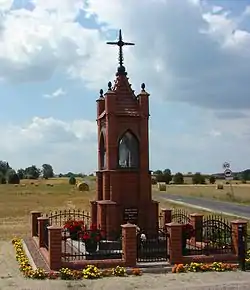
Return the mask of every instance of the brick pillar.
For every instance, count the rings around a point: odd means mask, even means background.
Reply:
[[[58,270],[61,268],[62,264],[62,227],[54,226],[50,226],[48,227],[49,245],[49,249],[48,247],[49,253],[49,265],[51,270]]]
[[[183,259],[182,252],[182,225],[174,222],[172,222],[165,225],[169,234],[168,252],[170,257],[170,259],[169,259],[171,264],[182,263]]]
[[[90,201],[91,205],[91,221],[93,224],[97,224],[97,202],[95,201]]]
[[[105,172],[104,175],[103,185],[104,193],[104,200],[110,200],[110,179],[109,172]]]
[[[41,218],[42,213],[38,211],[31,211],[31,235],[32,237],[37,236],[38,236],[38,220],[37,220],[40,216]]]
[[[196,242],[200,242],[202,241],[203,225],[203,216],[202,214],[194,213],[190,215],[191,223],[193,227],[195,230],[195,236],[194,238]]]
[[[171,223],[172,221],[172,210],[170,209],[163,209],[161,210],[162,220],[162,227],[164,227],[165,229],[166,224]]]
[[[127,267],[134,267],[136,266],[137,256],[137,242],[136,229],[136,225],[130,224],[129,223],[127,224],[121,225],[122,229],[122,244],[123,258]]]
[[[231,221],[232,229],[232,244],[233,252],[238,256],[239,253],[238,252],[239,247],[238,238],[238,228],[240,225],[243,226],[245,234],[246,232],[247,234],[247,221],[243,220],[233,220],[235,221]]]
[[[114,233],[117,234],[117,231],[120,230],[120,226],[118,222],[117,215],[116,207],[116,203],[112,201],[107,201],[106,208],[106,229],[107,239],[108,239],[112,240],[114,237]]]
[[[106,206],[105,201],[99,201],[97,204],[98,210],[97,208],[98,213],[97,220],[97,224],[106,234]]]
[[[103,182],[102,177],[103,179],[102,172],[98,171],[96,173],[96,186],[97,184],[96,193],[97,193],[96,196],[97,194],[96,199],[99,200],[103,200]]]
[[[39,247],[43,247],[47,246],[45,244],[45,226],[49,225],[49,218],[45,217],[39,217],[38,219],[37,217],[38,223],[38,233]]]

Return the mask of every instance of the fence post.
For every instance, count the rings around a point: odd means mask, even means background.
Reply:
[[[246,233],[244,231],[244,227],[241,223],[238,227],[238,256],[240,269],[243,271],[246,271],[246,265],[245,261],[246,255]]]
[[[32,237],[37,236],[38,236],[38,220],[37,220],[40,216],[41,218],[42,213],[38,211],[31,211],[31,235]]]
[[[167,223],[171,223],[172,221],[172,210],[170,209],[163,209],[161,210],[162,218],[162,227],[164,227],[164,229]]]
[[[122,229],[122,246],[123,258],[127,267],[134,267],[136,266],[137,256],[137,242],[136,229],[136,225],[127,223],[128,224],[121,225]]]
[[[61,268],[62,264],[62,227],[56,226],[49,226],[48,229],[48,233],[49,241],[48,245],[49,257],[49,265],[51,270],[58,270]]]
[[[172,222],[167,224],[166,223],[167,230],[169,234],[169,240],[168,247],[169,259],[171,264],[180,263],[182,263],[183,259],[182,248],[182,224]]]
[[[195,242],[200,242],[202,241],[203,225],[203,214],[195,213],[194,213],[190,215],[190,222],[193,227],[195,230]]]
[[[239,252],[239,248],[238,243],[239,245],[238,230],[239,226],[242,225],[245,233],[247,233],[247,221],[243,220],[233,220],[235,221],[231,221],[232,231],[232,245],[233,251],[238,257]]]
[[[45,227],[49,225],[49,218],[45,217],[39,217],[38,219],[37,217],[38,223],[38,235],[39,247],[43,247],[47,246],[46,243],[46,238]]]

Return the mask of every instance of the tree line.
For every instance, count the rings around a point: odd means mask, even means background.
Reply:
[[[32,165],[26,168],[21,168],[16,171],[16,170],[11,167],[7,161],[0,161],[0,183],[3,184],[8,183],[13,184],[17,184],[19,183],[21,179],[37,179],[40,177],[42,177],[46,179],[54,177],[54,173],[53,168],[50,164],[43,164],[41,168],[36,167],[38,166]]]
[[[51,178],[56,177],[54,171],[54,170],[51,164],[43,164],[40,168],[35,165],[28,166],[27,168],[20,168],[16,170],[11,167],[7,161],[1,161],[0,159],[0,184],[7,184],[5,183],[13,184],[17,184],[19,183],[21,179],[35,179],[42,178],[47,179]],[[86,176],[85,174],[69,172],[65,174],[60,173],[57,177],[66,177],[68,178],[73,177],[77,178],[78,177],[82,178]]]
[[[166,169],[164,170],[157,170],[153,172],[153,179],[155,183],[159,182],[163,182],[167,184],[171,183],[178,184],[184,184],[184,175],[180,172],[175,173],[177,174],[172,174],[170,169]],[[216,180],[215,176],[211,175],[210,176],[206,175],[202,175],[202,174],[198,172],[194,174],[190,174],[192,177],[192,183],[195,184],[205,184],[207,178],[211,184],[214,184]]]

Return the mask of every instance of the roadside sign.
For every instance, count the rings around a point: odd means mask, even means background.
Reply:
[[[232,172],[231,170],[227,168],[226,170],[225,168],[224,175],[226,180],[232,180],[233,179]]]
[[[230,164],[228,162],[224,162],[223,164],[223,168],[225,169],[229,168],[228,169],[230,168]]]

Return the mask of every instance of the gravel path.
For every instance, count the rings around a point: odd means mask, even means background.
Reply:
[[[75,290],[79,289],[100,290],[114,290],[118,289],[123,290],[131,290],[138,289],[142,290],[151,289],[158,290],[167,289],[176,290],[193,289],[212,290],[226,289],[231,290],[235,289],[240,290],[250,290],[250,273],[245,272],[207,273],[170,274],[145,274],[141,277],[134,277],[118,278],[114,277],[110,278],[106,278],[94,281],[89,280],[77,281],[49,281],[27,280],[22,277],[18,269],[17,263],[15,260],[13,247],[10,242],[0,242],[0,290],[58,290],[71,289]]]

